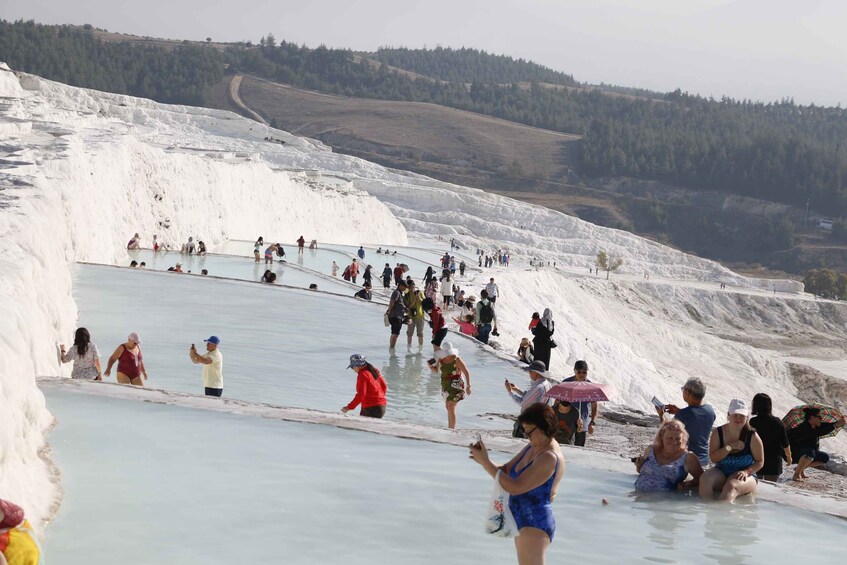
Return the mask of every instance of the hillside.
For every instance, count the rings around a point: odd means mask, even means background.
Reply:
[[[459,184],[488,187],[538,184],[533,179],[566,178],[574,159],[573,146],[579,137],[526,126],[486,116],[427,103],[391,102],[328,95],[245,77],[241,83],[240,96],[243,101],[281,129],[321,140],[339,151],[397,168],[410,170]]]
[[[381,100],[384,107],[401,108],[392,103],[427,103],[560,133],[574,139],[563,147],[554,136],[549,147],[536,138],[530,152],[509,150],[509,140],[489,132],[467,138],[475,120],[426,135],[426,122],[417,112],[391,114],[416,141],[387,133],[385,113],[375,105],[357,101],[354,115],[336,108],[331,119],[320,121],[302,98],[297,102],[299,110],[315,117],[310,126],[274,104],[273,96],[259,95],[253,110],[321,138],[339,150],[395,166],[485,188],[535,194],[540,192],[559,195],[557,209],[570,209],[590,220],[634,231],[685,250],[725,261],[770,265],[799,274],[812,266],[847,270],[844,237],[821,240],[815,228],[817,218],[847,218],[847,110],[798,105],[787,99],[765,105],[744,100],[702,98],[678,91],[662,94],[617,87],[579,85],[571,75],[524,61],[471,49],[382,50],[383,63],[346,49],[312,48],[276,40],[270,33],[258,42],[227,44],[143,38],[73,26],[41,26],[32,22],[0,22],[0,51],[14,67],[71,84],[169,102],[232,108],[223,93],[223,72],[250,75],[308,91],[362,100]],[[775,204],[751,209],[720,204],[736,197]],[[366,131],[363,122],[381,123],[377,131]],[[444,134],[456,137],[457,144],[445,143]],[[308,98],[325,110],[321,98]],[[355,122],[345,132],[347,115]],[[847,224],[835,221],[841,233]]]

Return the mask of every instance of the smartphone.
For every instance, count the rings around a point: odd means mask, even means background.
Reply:
[[[478,432],[477,431],[476,437],[476,442],[473,447],[480,448],[482,444],[482,442],[481,434]]]
[[[631,457],[630,460],[631,462],[635,463],[637,461],[637,457]]]

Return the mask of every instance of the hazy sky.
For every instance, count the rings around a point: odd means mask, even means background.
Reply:
[[[667,91],[678,88],[707,95],[772,100],[793,96],[797,102],[832,105],[847,102],[847,0],[429,0],[256,0],[236,3],[207,0],[1,0],[0,17],[7,20],[32,19],[44,23],[87,23],[110,30],[159,37],[224,41],[254,40],[271,31],[278,38],[314,46],[321,44],[369,51],[381,46],[466,46],[526,58],[574,75],[578,81],[602,82]]]

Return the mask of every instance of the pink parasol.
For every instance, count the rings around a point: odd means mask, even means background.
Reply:
[[[607,401],[609,400],[604,388],[605,385],[584,381],[568,381],[553,386],[544,396],[548,398],[574,403],[575,402],[588,402]]]

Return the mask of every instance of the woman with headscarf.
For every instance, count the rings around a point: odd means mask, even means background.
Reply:
[[[551,310],[547,307],[543,312],[540,322],[531,330],[534,336],[533,339],[534,359],[544,362],[549,372],[550,368],[551,344],[554,331],[554,323]]]

